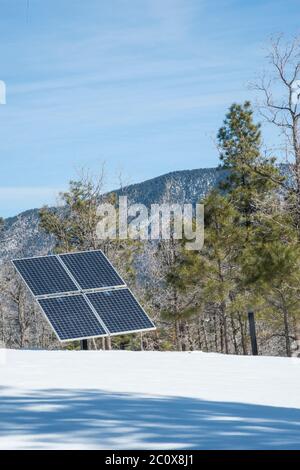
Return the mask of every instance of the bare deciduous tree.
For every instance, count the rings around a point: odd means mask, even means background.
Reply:
[[[283,137],[283,145],[289,162],[293,171],[293,184],[285,187],[289,195],[289,202],[294,215],[294,219],[300,239],[300,36],[296,37],[290,41],[285,41],[282,34],[271,40],[271,44],[268,59],[270,67],[270,72],[268,75],[264,74],[259,82],[253,87],[262,94],[262,100],[259,105],[260,113],[268,123],[273,125],[280,130],[280,132]],[[295,355],[300,355],[300,317],[295,326],[295,338],[296,346]]]
[[[259,109],[261,114],[266,122],[277,127],[283,137],[283,147],[294,174],[294,187],[289,186],[286,187],[293,197],[295,221],[300,235],[300,80],[300,36],[295,38],[289,42],[284,42],[282,34],[272,39],[269,53],[267,57],[270,65],[270,71],[268,74],[264,73],[259,82],[254,85],[254,88],[260,92],[262,99],[259,104]]]

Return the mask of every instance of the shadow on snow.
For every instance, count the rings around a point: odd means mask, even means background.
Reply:
[[[156,397],[132,394],[115,393],[93,390],[76,390],[50,389],[37,391],[21,396],[12,396],[4,389],[0,401],[0,448],[14,447],[23,448],[70,448],[137,449],[300,449],[300,409],[294,409],[236,403],[203,401],[199,399],[175,397]]]

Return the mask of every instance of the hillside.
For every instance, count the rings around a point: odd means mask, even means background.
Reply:
[[[134,203],[138,202],[144,204],[148,207],[152,204],[167,201],[171,203],[190,203],[195,204],[213,188],[224,178],[225,172],[217,168],[201,168],[203,169],[185,170],[172,172],[155,178],[150,179],[141,183],[128,186],[121,190],[114,191],[120,195],[127,195],[129,200]]]
[[[205,196],[210,189],[216,186],[225,173],[215,168],[201,169],[178,171],[169,173],[146,181],[138,184],[131,185],[121,190],[117,189],[115,192],[120,195],[127,195],[130,202],[139,202],[148,206],[152,203],[158,203],[167,200],[171,202],[183,203],[188,202],[195,203],[204,196]],[[11,259],[15,257],[29,256],[42,254],[46,254],[52,250],[55,240],[39,230],[39,222],[38,209],[33,209],[22,213],[15,217],[9,218],[5,220],[5,226],[0,238],[0,261],[4,259]]]
[[[286,358],[235,356],[201,353],[104,351],[52,351],[0,350],[1,384],[0,413],[0,449],[234,449],[300,449],[300,386],[299,361]]]
[[[226,175],[225,171],[218,168],[202,168],[200,169],[176,171],[150,179],[140,183],[132,185],[113,191],[119,195],[127,195],[129,202],[135,203],[138,202],[149,206],[154,203],[168,202],[173,203],[195,203],[202,199],[212,188],[216,187],[219,183]],[[33,209],[24,212],[15,217],[6,219],[4,229],[0,235],[0,260],[11,259],[15,257],[29,256],[50,253],[54,245],[54,239],[39,230],[39,222],[38,209]],[[282,174],[286,176],[289,182],[292,179],[288,165],[282,164],[279,167]]]

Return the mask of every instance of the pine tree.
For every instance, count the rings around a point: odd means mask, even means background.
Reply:
[[[261,151],[261,135],[260,124],[255,124],[253,120],[253,113],[250,102],[246,101],[243,105],[235,104],[231,106],[222,126],[217,135],[221,161],[223,169],[227,170],[227,177],[221,184],[221,189],[225,190],[228,195],[235,206],[240,212],[243,217],[243,220],[248,226],[251,222],[251,216],[256,210],[257,202],[265,195],[277,188],[282,179],[277,168],[275,166],[275,159],[262,156]]]
[[[161,240],[158,245],[155,255],[159,268],[161,279],[160,286],[155,292],[155,297],[158,301],[162,326],[161,332],[171,344],[173,344],[175,349],[182,351],[191,349],[191,340],[189,328],[190,321],[197,312],[197,303],[194,302],[194,288],[188,287],[181,276],[181,269],[185,264],[186,260],[184,246],[183,242],[176,240],[171,236],[171,240]],[[163,327],[167,324],[167,328]]]
[[[276,196],[266,201],[265,207],[261,207],[260,211],[256,216],[256,221],[254,233],[254,243],[249,244],[244,254],[243,267],[246,282],[252,291],[252,303],[258,305],[258,310],[266,311],[270,318],[280,315],[284,333],[286,352],[287,356],[292,356],[291,340],[295,335],[299,317],[300,289],[300,247],[298,241],[298,232],[294,225],[292,214],[288,213]]]
[[[220,346],[220,351],[229,353],[229,325],[233,326],[233,320],[230,315],[231,304],[239,291],[239,287],[240,271],[239,264],[241,245],[240,241],[243,239],[245,228],[239,224],[240,215],[227,196],[220,195],[218,192],[213,192],[204,200],[205,208],[205,237],[206,243],[204,253],[205,258],[204,269],[202,269],[203,283],[203,296],[208,304],[212,302],[218,315]]]
[[[205,209],[205,243],[202,252],[188,252],[183,250],[180,263],[173,267],[171,278],[181,292],[193,292],[195,296],[193,306],[180,313],[183,317],[187,314],[198,315],[200,324],[204,338],[208,335],[204,328],[204,322],[214,338],[212,347],[215,351],[228,353],[233,352],[238,353],[241,345],[243,351],[247,350],[245,344],[239,345],[236,334],[239,327],[236,318],[231,317],[232,303],[239,292],[239,286],[238,281],[241,275],[239,263],[241,245],[240,240],[244,238],[245,228],[238,223],[240,215],[227,196],[213,190],[203,201]],[[242,331],[240,337],[244,340]],[[234,351],[231,346],[233,342]]]
[[[257,279],[251,282],[245,265],[250,258],[256,259],[263,244],[262,231],[267,230],[264,218],[260,216],[261,206],[277,193],[281,178],[274,159],[269,159],[261,155],[261,138],[260,125],[253,122],[253,114],[250,103],[246,102],[242,105],[236,104],[232,105],[218,134],[219,148],[223,168],[227,170],[226,177],[218,191],[212,191],[204,201],[205,209],[205,246],[201,254],[186,255],[185,267],[179,267],[179,273],[173,272],[173,277],[180,279],[181,284],[192,286],[195,282],[201,285],[201,298],[205,311],[213,311],[213,316],[216,350],[229,352],[229,329],[236,353],[239,348],[237,333],[239,329],[239,337],[243,352],[247,352],[247,341],[245,340],[244,319],[250,299],[258,304],[266,300],[263,296],[263,285],[270,281],[263,281],[263,270],[265,266],[261,264],[262,273],[257,272]]]
[[[260,125],[254,123],[252,110],[249,101],[241,105],[233,104],[218,134],[221,160],[224,168],[228,170],[228,175],[223,187],[231,201],[240,214],[240,223],[247,227],[246,236],[241,241],[242,249],[239,262],[242,274],[239,282],[244,287],[246,296],[252,296],[252,303],[259,305],[265,304],[276,306],[276,311],[282,314],[287,355],[291,354],[289,329],[291,325],[290,316],[297,325],[297,317],[296,313],[299,293],[296,288],[298,276],[299,252],[297,244],[296,232],[293,226],[293,219],[285,210],[286,206],[282,207],[283,201],[279,190],[284,180],[275,164],[275,158],[267,158],[261,155],[261,138]]]

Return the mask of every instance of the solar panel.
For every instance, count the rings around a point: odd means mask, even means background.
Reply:
[[[96,251],[82,252],[59,255],[61,259],[77,282],[83,290],[93,289],[106,287],[125,286],[124,282],[104,255],[101,250],[94,250]]]
[[[107,336],[107,332],[106,332],[86,301],[83,295],[79,294],[80,295],[75,295],[59,297],[39,299],[38,302],[51,325],[61,341],[81,339],[90,337]]]
[[[37,257],[13,260],[13,264],[22,277],[34,296],[60,341],[66,341],[84,339],[94,337],[122,334],[155,329],[154,325],[101,250]]]
[[[87,297],[90,301],[108,330],[110,334],[118,334],[155,329],[154,325],[132,294],[128,289],[122,288],[124,289],[96,292],[87,294]]]
[[[13,260],[13,263],[20,274],[32,292],[36,296],[50,294],[57,294],[69,292],[78,291],[77,287],[65,270],[56,256],[46,256],[44,257],[37,257],[17,260]]]

